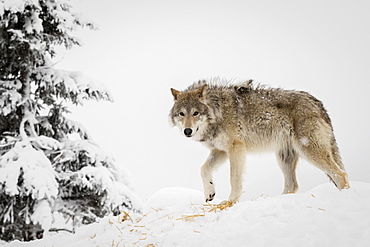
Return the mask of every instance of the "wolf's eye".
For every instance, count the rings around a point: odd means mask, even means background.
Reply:
[[[180,112],[179,114],[180,116],[184,116],[186,115],[182,112]]]
[[[198,116],[199,114],[199,112],[195,111],[193,114],[193,116]]]

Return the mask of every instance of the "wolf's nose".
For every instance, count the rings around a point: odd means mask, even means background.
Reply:
[[[184,129],[184,132],[185,136],[190,137],[192,133],[192,129],[188,128]]]

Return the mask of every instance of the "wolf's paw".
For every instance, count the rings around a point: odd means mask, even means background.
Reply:
[[[232,207],[236,202],[237,201],[226,200],[222,201],[219,205],[219,206],[227,208],[228,207]]]
[[[209,202],[213,200],[215,196],[215,193],[211,193],[213,194],[208,194],[210,195],[206,196],[206,202]]]
[[[214,199],[216,192],[215,194],[215,189],[214,185],[212,181],[204,183],[204,191],[205,201],[208,202],[212,201]]]

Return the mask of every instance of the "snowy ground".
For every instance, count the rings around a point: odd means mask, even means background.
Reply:
[[[64,233],[48,236],[41,240],[28,243],[13,242],[6,245],[10,247],[19,246],[52,246],[56,247],[75,246],[186,246],[313,246],[352,246],[369,246],[370,240],[370,183],[352,182],[351,189],[340,192],[331,184],[327,183],[319,186],[306,193],[299,193],[294,195],[262,196],[254,200],[244,201],[222,211],[212,212],[212,207],[203,204],[203,196],[201,192],[184,188],[169,188],[163,189],[154,194],[145,204],[144,215],[123,215],[104,218],[101,222],[81,228],[73,235]]]

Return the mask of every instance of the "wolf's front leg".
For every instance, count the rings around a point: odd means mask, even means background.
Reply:
[[[201,174],[203,182],[204,189],[204,193],[206,202],[212,201],[214,199],[215,195],[215,189],[213,181],[213,171],[227,159],[227,155],[226,152],[220,150],[214,149],[213,149],[209,155],[206,161],[202,167],[201,168]]]
[[[244,170],[246,158],[246,148],[244,143],[239,142],[235,142],[230,148],[229,154],[230,164],[230,174],[231,192],[229,198],[230,201],[234,203],[238,201],[240,196],[242,195],[243,189],[242,187]]]

